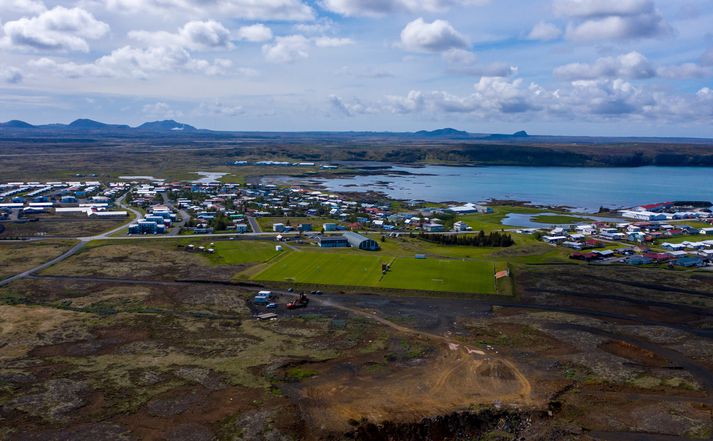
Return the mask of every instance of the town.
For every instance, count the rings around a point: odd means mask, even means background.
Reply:
[[[358,233],[389,237],[424,234],[475,235],[481,231],[462,219],[466,216],[493,214],[493,207],[471,203],[460,205],[431,204],[415,201],[402,202],[370,197],[352,198],[300,186],[244,185],[215,182],[195,183],[145,179],[103,183],[99,181],[11,182],[0,184],[0,227],[17,223],[40,222],[33,235],[46,235],[40,226],[53,218],[79,215],[94,219],[122,219],[131,216],[122,203],[137,210],[139,215],[124,232],[128,236],[159,235],[257,235],[269,237],[279,242],[306,241],[322,248],[355,248],[363,250],[379,250],[379,242]],[[607,220],[597,220],[597,216],[577,218],[574,213],[558,213],[579,222],[558,223],[553,227],[543,221],[540,227],[520,228],[502,225],[502,231],[519,236],[532,236],[551,246],[573,249],[570,259],[600,264],[657,265],[688,267],[704,267],[713,261],[713,218],[710,202],[668,202],[640,206],[607,213]],[[11,228],[2,238],[15,238]]]

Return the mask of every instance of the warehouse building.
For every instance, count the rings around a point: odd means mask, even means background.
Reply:
[[[375,241],[357,233],[351,232],[347,232],[343,235],[348,241],[351,247],[357,248],[363,250],[372,251],[376,251],[380,249],[379,244]]]

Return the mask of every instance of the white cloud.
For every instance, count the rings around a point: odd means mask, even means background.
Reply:
[[[418,18],[405,26],[401,33],[401,44],[404,49],[416,52],[443,52],[454,49],[466,49],[469,45],[468,40],[454,28],[446,20],[436,20],[431,23],[425,22],[422,18]]]
[[[600,58],[591,64],[579,63],[574,63],[558,67],[554,71],[555,75],[561,78],[568,79],[584,79],[617,78],[644,79],[656,76],[656,70],[651,64],[646,57],[637,52],[633,51],[616,57],[604,57]]]
[[[102,57],[91,63],[60,62],[47,58],[30,61],[30,65],[36,68],[53,72],[69,78],[94,77],[121,77],[142,79],[149,78],[152,74],[182,71],[190,73],[198,73],[210,76],[226,74],[232,65],[231,60],[217,59],[211,61],[193,58],[189,52],[183,48],[164,46],[166,47],[138,48],[125,46],[115,50],[110,54]]]
[[[359,99],[355,99],[349,102],[338,96],[334,95],[329,95],[329,102],[333,110],[342,115],[350,117],[362,114],[373,113],[379,110],[378,109],[364,105]]]
[[[46,11],[46,7],[42,1],[36,0],[4,0],[0,4],[0,12],[15,12],[26,13],[39,14]]]
[[[5,35],[0,42],[2,46],[17,49],[29,49],[47,51],[74,51],[89,52],[89,40],[101,38],[109,32],[109,25],[96,19],[90,12],[80,8],[69,8],[58,6],[30,18],[21,18],[17,20],[6,22],[2,27]]]
[[[566,36],[572,40],[585,41],[597,41],[603,39],[615,39],[613,40],[659,37],[671,34],[672,29],[655,7],[653,0],[554,0],[554,7],[555,13],[573,20],[567,25]]]
[[[255,25],[246,26],[239,28],[236,34],[238,39],[247,41],[252,42],[265,42],[271,40],[273,36],[272,30],[268,27],[262,24],[253,24]]]
[[[159,119],[163,120],[170,119],[176,119],[182,117],[183,113],[179,111],[174,110],[171,106],[164,102],[159,102],[151,104],[147,104],[142,107],[142,113],[148,117],[154,119]]]
[[[10,67],[4,68],[0,67],[0,81],[11,84],[17,84],[23,81],[23,77],[22,72],[18,69],[14,67]]]
[[[456,6],[480,6],[489,3],[489,0],[322,0],[322,6],[331,11],[342,15],[351,16],[382,16],[390,13],[401,12],[409,12],[413,13],[424,12],[442,12]]]
[[[274,44],[267,44],[262,47],[263,54],[268,62],[275,63],[285,64],[308,58],[310,43],[308,39],[301,35],[297,34],[292,36],[276,37]]]
[[[424,92],[412,89],[406,96],[387,96],[384,110],[396,113],[424,113],[430,115],[457,113],[471,114],[480,118],[498,120],[505,118],[520,120],[538,115],[538,117],[566,121],[570,120],[585,121],[605,121],[642,120],[679,122],[708,121],[713,112],[713,90],[704,87],[694,95],[684,96],[668,95],[657,90],[637,87],[623,79],[585,80],[574,81],[555,90],[548,90],[535,83],[526,84],[522,79],[512,79],[483,77],[474,86],[474,92],[466,95],[457,95],[443,91]],[[518,113],[525,116],[517,118]]]
[[[129,38],[142,43],[150,47],[170,46],[194,50],[221,49],[228,49],[232,47],[230,39],[230,31],[224,27],[221,23],[211,20],[212,21],[192,21],[187,23],[175,33],[160,31],[132,31],[128,33]]]
[[[532,29],[528,35],[528,39],[533,40],[545,41],[549,41],[554,40],[558,38],[562,35],[562,31],[556,26],[554,24],[541,21],[536,24]]]
[[[387,100],[389,104],[389,108],[392,112],[404,114],[420,112],[424,109],[426,103],[426,99],[424,95],[421,91],[412,90],[404,97],[393,95],[387,96]]]
[[[326,37],[318,37],[314,39],[315,46],[320,47],[341,47],[350,45],[354,44],[353,40],[348,38]]]
[[[644,56],[636,51],[614,57],[603,57],[590,64],[584,63],[574,63],[558,67],[553,71],[557,77],[570,80],[587,80],[607,78],[644,79],[658,77],[662,78],[675,79],[704,78],[713,76],[713,67],[704,66],[694,63],[684,63],[679,65],[655,66]]]
[[[198,16],[202,17],[219,15],[234,18],[253,20],[276,20],[299,21],[313,20],[314,12],[311,7],[299,0],[107,0],[108,9],[124,13],[145,13],[162,14],[169,13],[173,14],[180,13],[189,14],[193,17]]]

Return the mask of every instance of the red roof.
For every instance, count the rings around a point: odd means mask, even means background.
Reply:
[[[669,254],[665,253],[656,253],[648,252],[650,253],[645,253],[644,256],[657,261],[663,261],[671,259],[673,257]]]
[[[657,203],[653,204],[643,205],[640,207],[649,210],[657,208],[659,208],[672,205],[674,203],[670,202],[665,202],[661,203]]]

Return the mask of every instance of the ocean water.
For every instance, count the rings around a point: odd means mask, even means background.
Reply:
[[[602,206],[610,208],[629,207],[642,204],[678,200],[698,200],[713,201],[713,168],[705,167],[576,168],[558,167],[458,167],[438,166],[410,167],[394,166],[391,171],[411,173],[404,175],[391,175],[386,171],[377,171],[370,175],[333,179],[312,179],[331,191],[361,192],[370,190],[383,192],[392,198],[410,200],[422,200],[434,202],[478,202],[490,199],[529,201],[533,203],[547,205],[560,205],[587,210],[595,210]]]

